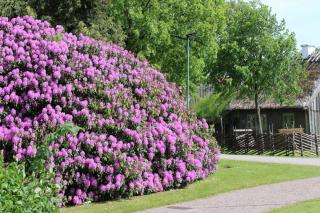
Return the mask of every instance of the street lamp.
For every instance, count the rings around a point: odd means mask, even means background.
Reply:
[[[187,45],[187,109],[189,109],[190,105],[190,40],[191,38],[196,36],[196,32],[191,32],[193,33],[189,33],[186,35]]]
[[[187,70],[186,87],[187,85],[186,98],[187,107],[189,110],[190,104],[190,40],[194,37],[196,37],[197,33],[195,32],[190,32],[192,33],[187,33],[185,37],[178,36],[174,36],[182,40],[186,40],[186,44],[187,58]]]

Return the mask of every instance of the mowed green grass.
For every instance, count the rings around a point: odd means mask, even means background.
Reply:
[[[313,200],[302,202],[297,203],[283,208],[275,209],[269,212],[270,213],[319,213],[320,211],[320,199],[316,199],[318,200]]]
[[[210,196],[229,191],[266,184],[318,176],[320,176],[320,167],[273,164],[238,161],[224,160],[219,161],[219,167],[217,172],[211,175],[207,179],[196,182],[182,189],[175,190],[142,196],[138,196],[127,199],[123,199],[99,203],[86,204],[76,207],[64,208],[62,212],[67,213],[92,212],[92,213],[107,212],[124,213],[137,211],[145,209],[163,206]]]

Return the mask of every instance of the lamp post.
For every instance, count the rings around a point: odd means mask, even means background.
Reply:
[[[187,58],[187,62],[186,67],[187,65],[187,69],[186,88],[186,103],[188,110],[190,106],[190,42],[192,38],[192,37],[196,37],[196,32],[191,32],[193,33],[187,33],[185,37],[178,36],[174,36],[177,38],[182,40],[186,40],[186,46]]]
[[[187,102],[187,109],[189,109],[190,105],[190,42],[191,38],[196,36],[196,32],[194,32],[186,34],[186,38],[187,44],[186,43],[187,49],[187,83],[186,81],[187,87],[187,92],[186,96]]]

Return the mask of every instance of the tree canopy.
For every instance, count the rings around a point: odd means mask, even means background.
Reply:
[[[0,2],[0,9],[1,7],[0,13],[0,17],[7,17],[12,18],[12,17],[28,15],[34,16],[36,15],[35,12],[28,2],[23,0],[3,0],[1,1]]]
[[[301,91],[300,86],[301,79],[305,76],[305,72],[303,68],[301,56],[296,47],[295,35],[287,30],[284,21],[278,22],[276,16],[269,7],[257,1],[246,2],[242,1],[232,1],[228,3],[227,18],[228,16],[226,30],[220,41],[220,48],[217,58],[217,62],[208,73],[211,83],[215,84],[216,88],[225,89],[226,87],[230,89],[237,90],[240,98],[247,98],[255,101],[260,132],[262,131],[261,124],[259,103],[264,100],[269,99],[279,102],[289,102]]]
[[[108,9],[112,1],[108,0],[61,0],[57,1],[37,0],[28,0],[30,7],[33,8],[38,18],[49,21],[53,26],[58,25],[63,25],[67,32],[80,33],[105,41],[122,44],[126,36],[121,26],[122,26],[116,17],[113,17],[108,13]]]
[[[186,58],[185,41],[179,39],[177,36],[182,37],[191,32],[197,32],[198,36],[197,41],[191,42],[191,75],[192,83],[196,84],[203,80],[205,65],[210,61],[215,59],[218,48],[216,40],[218,35],[224,26],[224,1],[218,0],[177,0],[157,1],[155,0],[143,1],[120,0],[112,2],[110,9],[111,16],[119,18],[127,36],[125,41],[126,47],[140,56],[148,59],[156,67],[166,73],[169,80],[175,82],[179,85],[185,84],[185,76]]]

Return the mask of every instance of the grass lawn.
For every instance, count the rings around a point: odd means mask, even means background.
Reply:
[[[274,164],[225,160],[221,160],[219,164],[219,169],[215,174],[211,175],[205,180],[197,182],[187,186],[186,188],[164,192],[141,196],[131,197],[133,198],[106,202],[102,203],[86,204],[82,206],[67,208],[62,209],[64,213],[89,212],[95,213],[104,212],[117,212],[121,213],[138,211],[144,209],[157,207],[206,197],[229,191],[248,187],[252,187],[260,185],[305,178],[309,177],[320,176],[320,167]]]
[[[320,211],[320,201],[318,198],[317,200],[313,200],[302,202],[296,203],[298,204],[291,205],[287,207],[276,209],[275,209],[269,212],[272,213],[310,213],[319,213]]]

